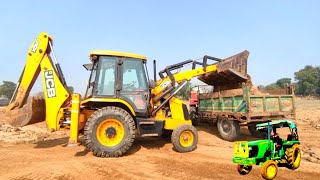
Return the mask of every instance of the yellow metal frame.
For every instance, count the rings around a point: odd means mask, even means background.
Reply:
[[[90,57],[91,57],[90,59],[92,60],[92,57],[96,55],[112,56],[125,57],[141,59],[145,61],[148,59],[145,56],[137,54],[132,53],[122,52],[106,50],[95,50],[90,52]]]
[[[84,104],[88,102],[107,102],[120,103],[126,106],[135,117],[136,115],[136,114],[133,108],[127,101],[120,99],[103,98],[102,98],[89,98],[84,100],[80,103],[83,104]]]
[[[77,144],[78,140],[79,126],[79,122],[80,106],[80,102],[81,98],[80,94],[72,94],[72,99],[71,116],[71,122],[70,131],[69,144]]]
[[[174,78],[177,83],[179,83],[185,80],[189,81],[193,78],[207,73],[212,72],[217,70],[217,65],[213,64],[215,65],[210,65],[206,67],[206,69],[205,71],[203,67],[201,67],[190,70],[185,71],[174,74],[173,75]],[[155,95],[155,99],[159,97],[167,86],[171,84],[171,80],[170,80],[169,76],[166,77],[157,81],[156,83],[156,87],[153,89],[152,89],[151,93]]]
[[[65,101],[69,98],[70,94],[65,88],[62,84],[57,75],[51,61],[51,60],[46,53],[42,60],[40,65],[44,92],[45,96],[46,110],[46,121],[48,129],[52,131],[55,131],[60,129],[59,121],[58,117],[58,113],[60,109],[63,105]],[[48,75],[45,73],[50,71],[53,72],[52,76],[53,76],[55,92],[57,94],[53,97],[50,97],[48,93],[48,84],[46,81],[46,76]]]

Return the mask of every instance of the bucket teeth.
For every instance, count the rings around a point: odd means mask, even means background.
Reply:
[[[45,103],[44,99],[35,97],[33,97],[27,101],[27,103],[20,108],[17,108],[6,112],[7,121],[13,126],[20,127],[25,126],[30,124],[34,124],[45,120]]]

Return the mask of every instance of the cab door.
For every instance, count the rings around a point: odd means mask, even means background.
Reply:
[[[146,77],[145,61],[140,59],[130,58],[122,58],[122,62],[120,70],[121,74],[122,74],[121,83],[120,97],[130,103],[131,105],[135,110],[137,116],[140,117],[146,117],[147,115],[148,104],[150,95],[147,76]]]

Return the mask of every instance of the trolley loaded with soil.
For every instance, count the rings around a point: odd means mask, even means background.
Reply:
[[[235,141],[240,135],[240,126],[247,126],[251,134],[256,137],[261,137],[260,132],[255,129],[257,123],[265,122],[268,120],[277,120],[285,118],[291,120],[295,120],[295,110],[293,89],[290,85],[285,89],[280,90],[276,92],[259,91],[258,88],[254,87],[247,71],[247,61],[249,53],[248,50],[223,60],[223,63],[219,64],[217,73],[213,73],[199,77],[198,79],[209,85],[194,86],[192,93],[191,91],[190,108],[190,115],[194,126],[201,122],[208,123],[217,124],[218,131],[222,138],[229,141]],[[218,73],[219,69],[224,73]],[[228,67],[227,69],[223,67]]]

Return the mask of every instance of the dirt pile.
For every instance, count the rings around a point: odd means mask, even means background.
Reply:
[[[0,125],[0,142],[7,143],[19,144],[28,143],[36,143],[40,141],[42,141],[50,135],[48,133],[36,128],[31,129],[27,128],[29,127],[21,128],[14,127],[4,122],[1,122]]]
[[[303,146],[302,153],[302,159],[304,159],[308,161],[313,163],[317,163],[320,164],[320,156],[319,151],[320,149],[319,149],[312,147]]]
[[[4,116],[3,109],[0,109],[0,142],[5,143],[17,144],[30,143],[36,143],[40,141],[42,141],[46,138],[49,137],[49,134],[45,129],[34,126],[27,126],[20,128],[18,127],[14,127],[7,123],[5,118]]]

